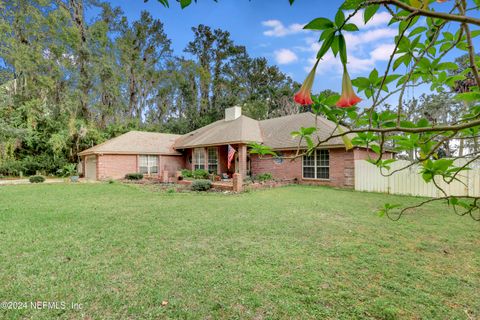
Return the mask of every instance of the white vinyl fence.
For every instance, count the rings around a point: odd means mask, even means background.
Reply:
[[[387,193],[431,197],[443,197],[442,192],[436,188],[432,182],[426,183],[419,173],[419,165],[414,165],[404,170],[397,172],[390,176],[386,177],[382,176],[379,169],[374,165],[364,160],[355,160],[355,190]],[[473,169],[460,172],[456,177],[462,182],[454,181],[450,184],[444,183],[440,176],[434,179],[438,184],[448,195],[459,196],[480,196],[480,162],[474,162],[468,166]],[[410,163],[408,160],[399,160],[391,165],[391,171],[404,167]],[[460,166],[469,160],[460,159],[454,162],[456,166]]]

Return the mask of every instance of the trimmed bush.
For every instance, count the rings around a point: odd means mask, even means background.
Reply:
[[[209,178],[209,174],[207,170],[202,169],[198,169],[193,171],[193,178],[196,179],[207,179]]]
[[[263,173],[258,175],[254,178],[257,180],[262,182],[264,181],[268,181],[273,179],[273,177],[271,173]]]
[[[30,183],[42,183],[46,180],[45,179],[43,176],[35,175],[36,176],[31,176],[29,179]]]
[[[193,181],[191,185],[191,189],[194,191],[206,191],[212,188],[212,183],[210,180],[206,180],[202,179],[203,180],[197,180]]]
[[[125,179],[130,180],[142,180],[144,176],[143,175],[142,173],[129,173],[125,175]]]
[[[187,178],[191,178],[193,177],[193,173],[192,171],[187,169],[183,169],[182,171],[181,169],[181,173],[182,177]]]

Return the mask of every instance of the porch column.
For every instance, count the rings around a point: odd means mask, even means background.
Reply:
[[[243,144],[239,145],[238,146],[238,156],[239,164],[238,173],[240,173],[242,177],[246,177],[247,169],[247,145]]]
[[[208,170],[208,148],[206,147],[203,148],[204,156],[204,164],[205,170],[209,171]]]

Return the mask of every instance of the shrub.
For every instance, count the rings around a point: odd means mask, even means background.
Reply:
[[[129,173],[125,175],[125,179],[130,180],[142,180],[144,176],[143,175],[142,173]]]
[[[192,171],[187,169],[183,169],[182,171],[181,169],[181,173],[182,177],[186,178],[190,178],[193,177],[193,173]]]
[[[264,182],[262,181],[265,181],[272,180],[273,178],[272,174],[270,173],[263,173],[261,174],[260,174],[256,176],[256,180]]]
[[[35,175],[36,176],[31,176],[29,179],[30,183],[42,183],[46,180],[45,179],[43,176]]]
[[[7,160],[9,161],[5,161],[0,164],[0,175],[7,176],[20,176],[20,172],[25,172],[25,168],[21,162],[17,160]]]
[[[191,189],[194,191],[205,191],[209,190],[212,186],[212,182],[210,180],[206,180],[202,179],[203,180],[197,180],[193,181],[191,185]]]
[[[57,172],[60,176],[64,177],[68,177],[77,176],[77,165],[73,163],[70,163],[65,165],[64,164],[63,168],[58,170]]]
[[[208,179],[209,177],[209,172],[203,169],[198,169],[193,171],[193,178],[196,179]]]

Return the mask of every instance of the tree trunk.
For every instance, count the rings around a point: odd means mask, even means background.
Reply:
[[[78,50],[78,59],[80,82],[80,106],[81,114],[87,121],[90,120],[90,113],[88,105],[88,98],[91,82],[89,77],[87,65],[88,65],[89,55],[87,40],[87,32],[84,17],[84,5],[83,0],[70,0],[71,13],[73,21],[80,35],[80,42]]]

